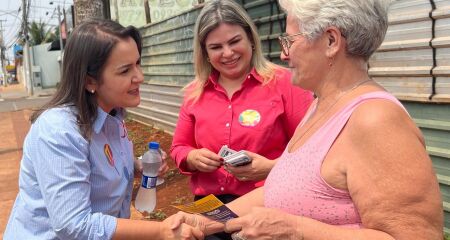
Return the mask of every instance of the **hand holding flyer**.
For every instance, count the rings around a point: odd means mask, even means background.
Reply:
[[[187,212],[193,214],[200,214],[212,220],[220,222],[225,222],[231,219],[239,217],[233,212],[223,203],[212,194],[207,196],[194,202],[182,205],[172,206],[182,211]]]

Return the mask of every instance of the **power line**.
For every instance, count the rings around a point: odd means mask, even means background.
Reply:
[[[9,28],[9,30],[5,35],[5,39],[10,39],[14,37],[18,37],[20,34],[20,25],[15,25],[15,28]]]

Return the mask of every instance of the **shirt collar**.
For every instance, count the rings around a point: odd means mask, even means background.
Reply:
[[[215,87],[217,87],[220,74],[217,70],[213,69],[211,73],[205,86],[209,84],[211,84]],[[250,76],[250,79],[253,79],[261,83],[265,82],[264,81],[264,79],[257,73],[255,68],[252,68],[250,72],[247,76]],[[247,79],[243,81],[245,83]]]
[[[96,134],[97,134],[100,132],[103,127],[104,124],[109,115],[109,114],[104,111],[99,107],[97,107],[97,117],[95,121],[94,120],[93,129]],[[121,108],[116,108],[118,109],[114,109],[117,111],[116,116],[120,119],[122,119],[123,115],[123,109]]]

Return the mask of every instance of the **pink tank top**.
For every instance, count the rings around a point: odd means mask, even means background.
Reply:
[[[393,96],[386,92],[379,91],[369,93],[359,96],[332,117],[318,130],[298,149],[290,154],[286,148],[266,180],[264,194],[264,203],[266,207],[279,209],[294,215],[299,215],[311,218],[328,224],[337,225],[342,225],[356,228],[361,227],[361,219],[348,191],[338,189],[334,188],[325,182],[321,175],[321,166],[324,159],[330,148],[341,131],[347,122],[353,111],[363,102],[370,99],[385,99],[390,100],[400,106],[404,109],[400,102]],[[299,125],[301,127],[310,116],[310,112]]]

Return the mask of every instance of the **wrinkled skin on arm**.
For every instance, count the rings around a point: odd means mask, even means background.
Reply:
[[[371,100],[358,107],[353,113],[346,126],[330,151],[322,166],[322,174],[325,180],[335,187],[344,189],[348,189],[361,217],[363,227],[381,231],[387,233],[395,239],[442,239],[443,217],[442,202],[436,177],[429,157],[426,151],[422,135],[405,111],[395,104],[386,100]],[[344,162],[336,167],[332,162]],[[330,168],[338,169],[338,171],[329,171]]]

